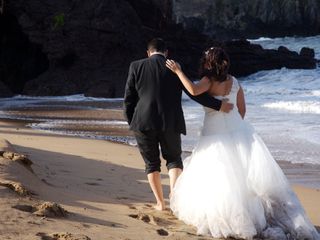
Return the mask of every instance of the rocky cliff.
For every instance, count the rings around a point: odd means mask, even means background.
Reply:
[[[140,27],[141,23],[136,13],[127,1],[46,1],[29,0],[31,1],[16,0],[14,1],[6,1],[2,23],[4,25],[12,24],[19,34],[11,33],[8,28],[10,39],[5,38],[4,49],[8,49],[8,58],[13,57],[20,58],[20,62],[12,65],[20,75],[6,76],[4,81],[8,86],[25,82],[21,93],[31,95],[63,95],[94,91],[95,87],[109,96],[117,96],[121,94],[120,88],[124,83],[118,79],[125,79],[125,69],[131,59],[137,58],[137,49],[143,49],[144,43]],[[31,59],[21,57],[21,51],[34,51],[28,55]],[[20,88],[14,89],[14,93],[21,92]],[[32,71],[34,75],[26,73]],[[16,43],[11,43],[13,38]]]
[[[181,23],[187,28],[192,29],[196,29],[219,38],[234,37],[232,38],[245,37],[276,36],[299,35],[311,35],[320,33],[320,0],[174,0],[173,6],[174,18],[177,23]]]
[[[176,2],[169,0],[95,0],[88,1],[72,0],[67,1],[31,0],[5,0],[0,7],[0,97],[9,96],[15,94],[38,95],[66,95],[84,93],[89,96],[104,97],[122,97],[129,63],[133,60],[147,56],[145,52],[147,41],[156,36],[161,36],[169,42],[171,57],[176,59],[184,65],[189,76],[196,77],[199,59],[202,51],[209,45],[226,45],[233,61],[234,66],[242,66],[241,68],[233,67],[231,72],[238,77],[264,69],[280,68],[284,66],[294,68],[315,68],[315,61],[311,54],[300,55],[289,51],[267,51],[243,41],[226,43],[216,42],[211,38],[197,31],[186,30],[180,25],[172,22]],[[270,58],[264,58],[268,52]]]

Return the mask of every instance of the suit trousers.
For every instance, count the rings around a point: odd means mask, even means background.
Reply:
[[[181,134],[171,131],[166,131],[166,132],[154,130],[149,130],[147,131],[134,131],[134,133],[138,146],[140,152],[144,160],[145,164],[145,172],[148,174],[156,171],[161,172],[160,148],[161,150],[162,156],[166,161],[166,166],[168,170],[174,168],[178,168],[183,169],[183,166],[181,158]]]

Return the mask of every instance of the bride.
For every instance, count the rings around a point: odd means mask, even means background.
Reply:
[[[201,135],[191,156],[184,160],[184,171],[178,178],[170,198],[170,206],[174,214],[186,223],[196,226],[199,234],[204,235],[210,235],[216,238],[225,238],[230,237],[248,239],[256,238],[281,240],[286,239],[294,240],[298,239],[319,240],[320,236],[306,215],[297,197],[291,188],[289,182],[261,139],[250,124],[243,120],[246,111],[244,93],[238,81],[228,73],[230,62],[226,52],[221,48],[215,47],[207,50],[203,55],[201,64],[202,74],[202,79],[196,84],[190,81],[183,72],[178,64],[172,60],[167,60],[166,65],[178,76],[185,87],[193,96],[206,92],[219,99],[227,99],[236,107],[229,113],[225,113],[204,107],[205,116]]]

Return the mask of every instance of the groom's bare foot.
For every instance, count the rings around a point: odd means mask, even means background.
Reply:
[[[164,211],[166,208],[164,203],[159,203],[155,205],[154,208],[156,210],[160,211]]]

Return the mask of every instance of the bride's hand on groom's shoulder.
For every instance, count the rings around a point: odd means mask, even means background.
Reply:
[[[179,63],[174,61],[175,60],[167,59],[166,62],[166,67],[167,67],[173,72],[177,74],[180,70],[181,72],[181,67]]]

